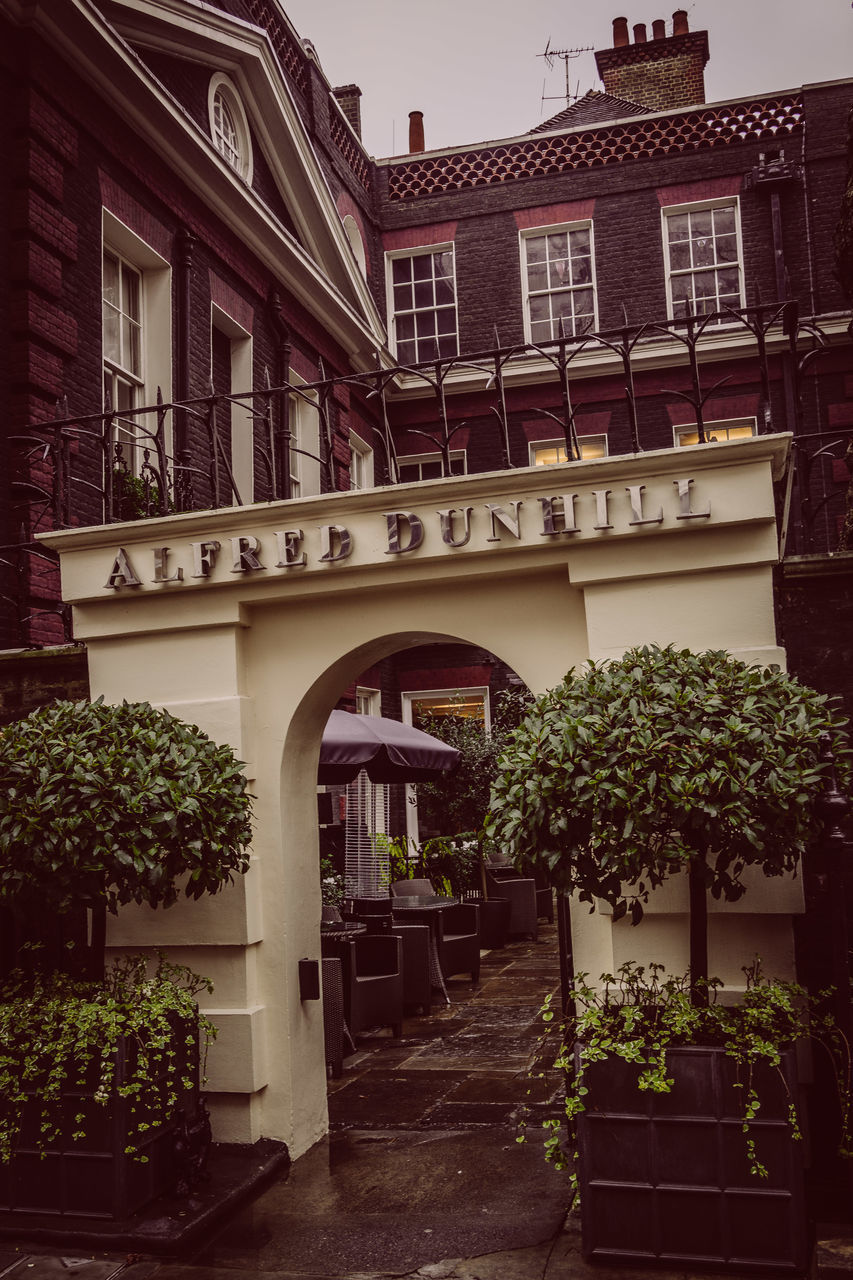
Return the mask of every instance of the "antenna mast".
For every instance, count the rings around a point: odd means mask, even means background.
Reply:
[[[583,53],[593,51],[593,46],[589,46],[559,50],[551,48],[549,36],[544,53],[537,55],[544,58],[549,69],[553,69],[554,59],[563,59],[565,71],[565,93],[560,95],[545,95],[543,86],[542,102],[564,98],[567,107],[579,97],[579,91],[572,93],[570,83],[569,62],[578,57]]]

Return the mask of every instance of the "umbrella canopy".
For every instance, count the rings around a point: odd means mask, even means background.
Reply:
[[[359,715],[333,709],[323,734],[318,775],[319,784],[342,784],[354,780],[360,770],[365,769],[371,781],[379,783],[429,781],[453,771],[458,765],[461,752],[436,738],[409,725],[382,717]]]

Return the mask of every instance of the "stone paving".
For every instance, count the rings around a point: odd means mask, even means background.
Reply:
[[[399,1042],[385,1032],[358,1038],[357,1052],[346,1059],[342,1079],[329,1082],[330,1134],[187,1257],[175,1260],[110,1255],[60,1256],[58,1251],[5,1242],[0,1249],[0,1280],[259,1280],[383,1280],[392,1276],[412,1280],[671,1280],[692,1280],[685,1272],[592,1266],[581,1259],[579,1227],[573,1215],[566,1215],[567,1179],[544,1162],[539,1135],[542,1117],[559,1113],[560,1078],[544,1069],[539,1009],[546,994],[559,989],[555,928],[540,924],[540,937],[484,955],[479,986],[452,980],[449,1007],[436,998],[430,1017],[408,1017]],[[853,1275],[853,1240],[845,1232],[818,1241],[814,1273],[822,1280],[849,1280]],[[526,1119],[528,1141],[518,1143]]]

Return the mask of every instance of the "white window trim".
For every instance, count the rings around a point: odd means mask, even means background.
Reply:
[[[457,354],[460,350],[459,317],[459,301],[457,284],[455,243],[451,241],[428,244],[400,250],[386,251],[385,258],[386,284],[386,312],[388,319],[389,347],[397,358],[396,314],[393,293],[392,264],[395,260],[451,251],[453,264],[453,275],[454,307],[456,319],[455,329]],[[418,314],[417,310],[405,314]]]
[[[529,461],[531,466],[536,465],[535,451],[538,449],[559,447],[565,449],[565,440],[563,436],[530,441],[528,446],[529,450]],[[608,456],[608,439],[606,433],[578,434],[578,441],[582,448],[584,441],[598,442],[603,445],[603,456]],[[555,465],[553,464],[538,464],[542,465]]]
[[[410,465],[442,461],[442,455],[438,451],[420,454],[398,455],[396,460],[398,468],[404,465]],[[450,449],[450,461],[462,459],[463,466],[461,474],[467,474],[467,451],[463,449]],[[400,483],[417,483],[413,481],[404,481]],[[420,479],[419,483],[425,482]]]
[[[355,692],[356,708],[356,714],[375,716],[381,716],[381,690],[372,687],[356,686]]]
[[[210,134],[215,150],[229,170],[242,178],[247,184],[251,184],[253,176],[253,152],[248,118],[240,94],[231,78],[223,73],[216,73],[211,78],[208,89],[208,115]],[[214,105],[217,94],[220,94],[228,105],[237,134],[240,163],[239,167],[232,165],[219,149],[216,140]]]
[[[350,473],[351,481],[350,485],[351,489],[368,489],[374,487],[375,481],[374,458],[374,451],[367,442],[355,432],[350,429],[349,436],[349,444],[351,457],[358,456],[361,461],[361,466],[363,473],[363,484],[353,485],[353,470],[351,462]]]
[[[667,218],[678,214],[701,211],[706,209],[725,208],[733,205],[735,210],[735,229],[737,245],[737,264],[739,276],[739,307],[746,307],[745,292],[745,273],[739,196],[733,195],[709,200],[689,202],[665,206],[661,207],[661,241],[664,255],[667,314],[670,318],[675,318],[674,313],[671,281],[673,273],[670,263],[669,244],[667,229]],[[676,272],[681,276],[688,272]],[[723,320],[717,323],[724,324],[728,322]]]
[[[714,420],[704,422],[703,426],[706,437],[706,442],[711,443],[710,437],[714,435],[716,430],[724,429],[728,432],[731,428],[739,428],[750,427],[752,436],[758,435],[757,421],[755,417],[746,416],[738,418]],[[682,444],[681,437],[690,433],[698,432],[697,424],[693,423],[673,427],[673,437],[675,447],[693,447],[693,445]]]
[[[452,688],[424,689],[401,692],[401,709],[403,723],[412,725],[413,721],[412,706],[413,702],[424,698],[437,697],[451,698],[458,694],[475,694],[483,696],[484,712],[484,731],[488,737],[491,731],[490,698],[488,686],[457,686]],[[417,802],[417,784],[405,783],[406,803],[406,820],[407,836],[411,844],[416,847],[419,843],[419,832]]]
[[[321,491],[320,436],[320,418],[317,393],[310,393],[290,395],[288,420],[295,447],[308,452],[293,452],[287,462],[291,469],[291,479],[298,481],[299,493],[290,496],[306,497],[318,495]],[[290,376],[291,385],[298,386],[306,381],[291,369]]]
[[[231,467],[234,479],[242,504],[247,505],[254,501],[254,424],[251,401],[247,400],[239,403],[230,402],[230,423]],[[230,339],[231,351],[231,384],[234,392],[244,391],[252,387],[253,357],[252,336],[217,304],[211,303],[211,355],[212,351],[212,330],[216,329]]]
[[[599,326],[594,228],[592,219],[584,219],[576,221],[525,228],[519,232],[519,258],[521,274],[524,331],[526,343],[533,343],[530,313],[530,299],[525,241],[530,238],[575,230],[588,229],[590,234],[591,283],[581,287],[593,289],[593,320],[590,332],[596,331]],[[550,289],[547,293],[558,292]]]
[[[140,317],[142,342],[141,349],[141,381],[138,392],[139,406],[155,405],[158,387],[166,404],[172,400],[171,265],[165,259],[106,208],[102,208],[101,271],[105,251],[111,251],[137,270],[141,277]],[[167,420],[164,445],[168,458],[172,452],[172,422]],[[156,423],[153,413],[140,420],[148,431],[154,432]],[[105,364],[102,337],[101,366]],[[100,292],[103,298],[103,279]]]

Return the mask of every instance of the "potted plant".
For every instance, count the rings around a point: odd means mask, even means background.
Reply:
[[[676,871],[687,872],[690,901],[690,976],[662,983],[653,969],[653,995],[634,980],[626,987],[607,974],[591,987],[584,977],[569,995],[580,1002],[567,1027],[578,1036],[576,1064],[581,1083],[568,1091],[569,1121],[578,1128],[580,1195],[585,1250],[590,1257],[657,1258],[797,1270],[806,1248],[801,1176],[787,1141],[778,1161],[762,1154],[762,1128],[779,1107],[763,1094],[765,1083],[751,1056],[752,1079],[737,1078],[738,1059],[726,1051],[736,1037],[722,1029],[707,959],[707,893],[734,902],[744,893],[745,868],[758,865],[768,877],[792,872],[818,826],[815,805],[826,771],[819,744],[829,734],[843,785],[850,778],[850,752],[843,740],[842,721],[827,699],[779,672],[746,666],[722,652],[695,653],[651,646],[631,650],[616,662],[592,664],[535,702],[502,760],[487,826],[514,858],[545,864],[559,890],[594,905],[598,898],[611,904],[614,920],[627,915],[638,925],[650,892]],[[742,1013],[769,1042],[768,1066],[775,1083],[785,1050],[802,1032],[802,1023],[776,1014],[793,996],[789,989],[757,981],[744,999]],[[753,1159],[727,1157],[709,1184],[697,1183],[689,1145],[711,1119],[726,1128],[747,1124]],[[638,1149],[657,1120],[665,1121],[668,1166],[636,1168],[624,1152]],[[628,1124],[634,1143],[601,1128],[593,1142],[590,1124],[624,1106],[626,1076],[641,1104]],[[645,1013],[663,1002],[682,1031],[662,1043],[658,1019]],[[580,1040],[589,1008],[603,1027],[591,1056]],[[596,1159],[610,1141],[621,1155],[604,1173]],[[683,1074],[675,1068],[674,1045],[693,1063]],[[792,1060],[786,1059],[782,1078],[793,1095]],[[766,1026],[754,1010],[767,1000],[771,1008]],[[676,1136],[675,1117],[692,1121]],[[774,1166],[762,1181],[761,1165]]]
[[[247,868],[251,802],[239,760],[196,728],[146,704],[109,705],[58,702],[6,727],[0,736],[0,899],[5,917],[4,981],[0,995],[0,1024],[3,1048],[0,1082],[6,1119],[0,1133],[0,1204],[4,1210],[123,1218],[186,1176],[189,1138],[192,1132],[203,1141],[206,1127],[199,1097],[199,1030],[207,1040],[212,1029],[197,1009],[194,997],[206,982],[162,960],[153,972],[144,956],[104,971],[105,915],[130,902],[168,907],[183,893],[192,898],[215,892]],[[48,1199],[32,1171],[36,1158],[50,1171]]]

